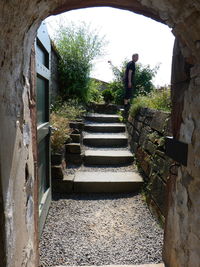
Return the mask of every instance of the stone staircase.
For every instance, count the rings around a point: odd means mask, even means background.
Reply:
[[[84,171],[79,171],[75,174],[74,183],[74,192],[110,193],[131,192],[138,190],[142,186],[143,181],[140,175],[136,172],[124,171],[118,172],[109,170],[109,166],[115,168],[119,166],[126,166],[133,163],[134,158],[132,153],[128,150],[128,138],[126,132],[126,126],[120,120],[120,116],[113,114],[99,114],[91,113],[86,115],[82,135],[82,140],[83,160],[85,167]],[[101,168],[101,170],[95,171],[87,171],[87,165],[89,170],[90,167],[97,168]]]
[[[67,144],[67,151],[71,151],[70,156],[73,159],[73,155],[77,157],[81,150],[81,155],[83,163],[81,167],[76,170],[74,174],[64,174],[63,179],[58,180],[53,182],[57,192],[64,192],[69,193],[73,192],[80,193],[118,193],[133,192],[139,190],[144,181],[137,171],[132,171],[126,169],[133,164],[134,158],[132,153],[130,152],[128,144],[128,138],[125,124],[120,121],[120,116],[113,114],[88,113],[84,118],[84,123],[81,124],[82,130],[80,143]],[[78,140],[77,136],[73,137]]]
[[[102,114],[88,114],[85,118],[85,122],[83,136],[83,145],[87,145],[88,147],[84,152],[84,163],[87,165],[118,165],[123,164],[132,163],[134,159],[132,153],[127,149],[128,143],[128,138],[125,131],[125,124],[120,123],[120,118],[118,115]],[[119,148],[117,150],[112,148]]]

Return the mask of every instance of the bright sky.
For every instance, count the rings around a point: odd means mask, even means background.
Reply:
[[[138,15],[132,12],[123,10],[106,7],[100,7],[96,8],[88,8],[70,11],[56,16],[50,16],[46,21],[50,36],[52,37],[56,30],[60,21],[84,21],[91,24],[93,29],[98,29],[101,36],[104,34],[109,42],[106,49],[106,56],[99,58],[96,62],[94,69],[91,74],[91,76],[104,81],[110,81],[114,78],[110,67],[107,60],[112,60],[113,65],[120,66],[125,58],[130,59],[133,53],[139,53],[139,62],[145,65],[150,65],[152,69],[158,64],[160,64],[160,68],[154,80],[154,84],[157,86],[161,86],[170,84],[171,65],[172,53],[174,38],[169,27],[141,15]]]

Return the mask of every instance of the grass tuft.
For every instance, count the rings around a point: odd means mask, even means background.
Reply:
[[[148,94],[144,96],[145,95],[139,95],[135,98],[133,100],[130,110],[130,114],[133,118],[141,107],[145,108],[145,107],[153,109],[160,110],[168,112],[171,112],[171,106],[170,89],[168,88],[163,88],[159,89],[155,89]]]

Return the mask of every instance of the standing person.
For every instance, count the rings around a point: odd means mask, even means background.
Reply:
[[[134,76],[135,74],[135,62],[137,62],[139,58],[139,55],[137,54],[133,54],[132,57],[132,61],[128,62],[126,66],[125,75],[125,82],[124,103],[125,114],[126,116],[130,107],[130,101],[133,95]]]

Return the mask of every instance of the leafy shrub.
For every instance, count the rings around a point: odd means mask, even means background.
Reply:
[[[54,105],[51,106],[51,111],[57,114],[61,117],[67,118],[69,120],[74,120],[78,118],[81,118],[83,114],[85,111],[84,107],[77,101],[75,100],[67,101],[63,102],[61,98],[59,98],[55,101]]]
[[[89,102],[92,102],[99,103],[103,102],[103,98],[102,93],[100,90],[100,84],[99,82],[94,80],[95,79],[90,79],[89,89],[88,92],[88,96],[87,98]]]
[[[52,112],[50,116],[50,121],[52,126],[55,130],[52,131],[51,138],[51,147],[52,153],[62,153],[64,142],[68,139],[70,134],[69,121],[68,119],[61,116],[54,112]]]
[[[71,132],[71,130],[69,126],[69,121],[74,120],[81,117],[85,111],[83,107],[78,102],[74,100],[70,102],[63,102],[61,98],[60,99],[58,98],[56,102],[51,106],[51,110],[50,121],[53,128],[56,130],[52,132],[51,139],[51,145],[52,153],[58,153],[62,152],[63,146],[63,145],[67,140],[68,139]]]
[[[115,103],[121,105],[124,103],[124,86],[122,82],[116,81],[114,81],[109,84],[109,89],[113,92],[114,100]]]
[[[155,89],[146,95],[147,96],[142,95],[138,95],[135,99],[134,97],[133,102],[130,109],[130,114],[133,118],[135,116],[138,111],[141,107],[146,107],[158,110],[161,110],[170,112],[171,110],[171,106],[170,89],[168,88],[161,88],[159,89]]]
[[[149,65],[145,66],[140,63],[136,63],[136,67],[134,81],[134,89],[133,93],[134,98],[136,97],[138,93],[141,94],[145,95],[155,88],[153,84],[152,81],[156,74],[159,68],[159,66],[154,66],[156,67],[152,68],[151,69]],[[114,97],[114,102],[118,104],[122,104],[123,102],[124,90],[124,78],[126,66],[129,60],[125,59],[122,63],[120,67],[113,66],[111,62],[109,61],[110,64],[114,75],[114,81],[110,83],[110,87],[109,85],[110,90],[112,90]]]
[[[76,25],[73,22],[69,23],[68,21],[68,26],[60,25],[57,35],[54,40],[58,51],[60,55],[59,66],[59,76],[60,80],[62,97],[65,101],[70,98],[78,98],[83,102],[87,102],[87,97],[89,88],[90,74],[92,67],[94,63],[94,59],[104,54],[103,49],[106,43],[105,40],[105,36],[101,37],[96,29],[91,29],[91,25],[87,25],[86,23],[82,22]]]
[[[136,68],[135,72],[134,85],[135,89],[134,94],[136,95],[142,93],[140,94],[146,95],[146,94],[151,92],[155,88],[152,82],[153,78],[155,77],[157,72],[159,68],[159,65],[155,66],[152,70],[150,67],[150,65],[147,65],[145,66],[140,63],[136,63]]]
[[[109,89],[105,89],[102,93],[103,97],[105,102],[107,103],[111,102],[114,98],[112,91]]]

